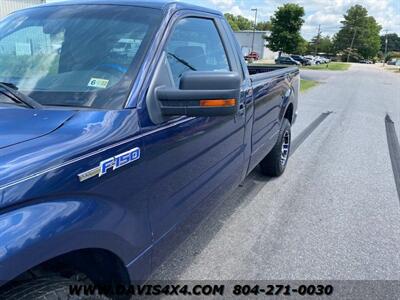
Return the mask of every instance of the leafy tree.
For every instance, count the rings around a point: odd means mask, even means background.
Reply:
[[[377,54],[377,59],[380,61],[384,60],[384,52],[380,50]]]
[[[270,31],[271,29],[271,23],[267,21],[265,22],[258,22],[256,26],[256,30],[263,31]]]
[[[288,53],[294,53],[299,48],[299,44],[304,44],[303,39],[300,34],[300,30],[304,22],[304,8],[296,4],[289,3],[277,8],[277,10],[271,18],[271,32],[270,36],[266,37],[268,43],[268,47],[273,51],[279,51],[279,56],[282,51]]]
[[[330,36],[315,35],[312,39],[308,46],[307,52],[311,54],[325,53],[328,54],[334,54],[333,42],[332,41],[330,37]]]
[[[395,51],[400,51],[400,37],[395,33],[389,33],[391,34],[387,34],[387,41],[388,39],[387,50],[388,52]],[[380,38],[381,40],[381,50],[384,54],[385,50],[385,45],[386,35],[382,35]]]
[[[249,30],[253,30],[254,28],[254,22],[242,16],[236,16],[232,14],[229,13],[223,14],[234,31]],[[267,20],[267,22],[258,22],[256,26],[256,30],[264,31],[268,31],[270,28],[270,24]]]
[[[227,13],[225,14],[224,15],[226,19],[230,25],[233,31],[238,31],[240,30],[238,25],[237,25],[235,16],[232,14]]]
[[[339,56],[340,56],[342,61],[347,61],[347,57],[349,57],[349,61],[352,62],[357,62],[365,58],[362,55],[355,51],[350,51],[350,49],[346,49],[342,51]]]
[[[319,53],[334,54],[334,52],[333,43],[331,39],[328,35],[324,37],[323,36],[317,37],[319,36],[315,36],[309,44],[308,51],[306,52],[314,54],[315,53]]]
[[[320,41],[319,48],[318,48],[320,52],[325,53],[334,54],[333,43],[330,37],[331,36],[324,36],[326,37],[322,37]]]
[[[305,39],[301,37],[301,40],[299,41],[295,50],[294,53],[302,55],[306,54],[308,51],[309,44]]]
[[[319,46],[320,46],[322,36],[320,32],[318,32],[318,34],[312,38],[312,39],[308,46],[308,53],[312,54],[317,55],[318,52],[320,52]]]
[[[354,52],[358,53],[354,57],[372,58],[376,56],[381,47],[380,37],[379,34],[381,27],[372,16],[368,16],[368,12],[362,5],[351,6],[344,16],[344,20],[340,22],[344,25],[334,37],[334,48],[338,51],[350,53]]]
[[[226,12],[225,17],[230,25],[234,31],[245,30],[250,30],[254,28],[254,22],[253,22],[242,16],[236,16],[232,14]]]
[[[400,52],[392,51],[390,52],[388,52],[387,57],[385,59],[386,62],[392,60],[393,58],[397,58],[400,59]]]

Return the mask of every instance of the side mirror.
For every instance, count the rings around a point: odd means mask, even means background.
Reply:
[[[181,77],[179,89],[169,88],[162,87],[156,90],[157,99],[160,103],[161,111],[163,115],[176,115],[199,116],[216,116],[233,115],[237,113],[240,94],[241,79],[238,74],[231,72],[188,71]]]

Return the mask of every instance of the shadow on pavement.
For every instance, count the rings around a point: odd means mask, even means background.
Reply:
[[[223,198],[216,203],[209,201],[200,205],[190,216],[187,222],[175,230],[172,236],[166,239],[165,245],[160,248],[168,247],[166,253],[173,253],[170,255],[165,255],[159,261],[167,256],[170,258],[162,264],[155,262],[155,266],[160,265],[160,267],[150,276],[150,280],[165,280],[169,281],[177,280],[193,262],[194,257],[203,251],[203,250],[221,229],[227,219],[231,217],[239,207],[246,206],[261,190],[267,183],[274,179],[262,175],[257,166],[238,187],[226,193]],[[189,241],[189,239],[193,240],[185,245],[185,241]],[[160,254],[156,254],[155,257],[160,257]]]

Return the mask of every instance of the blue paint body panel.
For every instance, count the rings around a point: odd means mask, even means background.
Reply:
[[[81,249],[105,249],[117,255],[127,268],[132,280],[146,279],[170,251],[179,229],[200,206],[212,206],[225,194],[235,188],[274,146],[283,116],[290,104],[296,112],[299,76],[297,68],[285,68],[263,74],[250,75],[241,54],[241,50],[223,17],[219,12],[180,3],[172,3],[98,0],[64,2],[48,5],[100,4],[145,6],[164,10],[164,18],[135,81],[125,109],[116,110],[102,110],[59,108],[28,109],[8,106],[0,108],[0,282],[5,283],[40,263],[69,252]],[[157,60],[160,54],[159,46],[164,43],[174,23],[187,15],[203,16],[214,19],[224,31],[226,44],[235,54],[232,60],[243,77],[240,102],[245,110],[234,116],[212,117],[179,117],[157,125],[151,121],[145,99],[154,69],[152,62]],[[122,157],[117,168],[108,165],[101,177],[95,176],[81,182],[77,175],[100,166],[101,162],[117,156],[139,148],[140,157]]]
[[[0,140],[0,149],[18,143],[29,140],[34,139],[47,134],[59,127],[75,113],[72,111],[62,111],[40,110],[29,110],[18,108],[7,109],[0,107],[0,136],[5,137]],[[13,127],[9,125],[13,123]]]

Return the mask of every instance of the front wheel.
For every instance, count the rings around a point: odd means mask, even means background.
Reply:
[[[108,297],[98,294],[96,290],[92,295],[85,295],[83,288],[79,291],[79,295],[75,295],[71,293],[72,289],[78,290],[84,283],[61,277],[54,277],[50,277],[38,278],[15,285],[14,285],[9,289],[0,293],[0,299],[15,300],[91,300],[111,300]]]
[[[291,124],[287,119],[283,119],[282,125],[279,134],[278,139],[275,145],[268,155],[261,161],[260,166],[262,173],[265,175],[273,177],[278,177],[283,174],[286,168],[290,153],[291,139]]]

